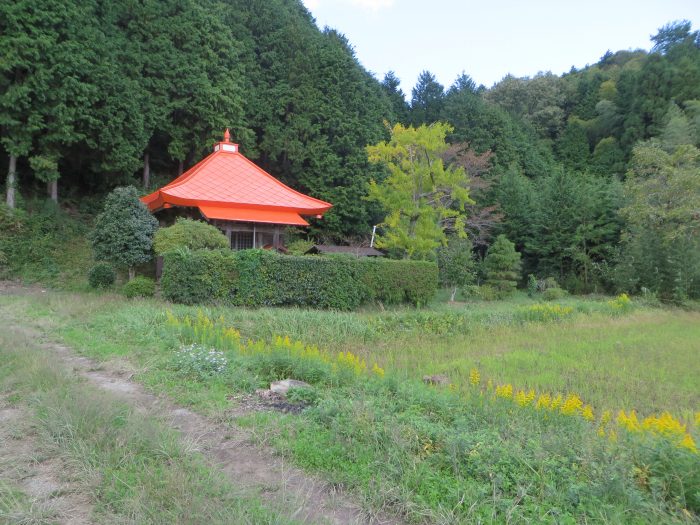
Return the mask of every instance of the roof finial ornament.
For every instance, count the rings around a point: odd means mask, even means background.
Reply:
[[[226,128],[224,135],[224,141],[225,143],[229,143],[230,141],[230,135],[229,128]]]

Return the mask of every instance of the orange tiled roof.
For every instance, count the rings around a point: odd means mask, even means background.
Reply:
[[[173,206],[196,207],[209,219],[222,219],[236,221],[299,225],[309,225],[301,216],[321,216],[331,208],[331,204],[295,191],[276,179],[242,155],[238,149],[238,145],[229,142],[227,129],[223,141],[214,146],[214,152],[172,182],[141,199],[153,212]]]

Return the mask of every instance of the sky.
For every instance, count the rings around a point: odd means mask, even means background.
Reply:
[[[671,21],[686,19],[692,21],[694,29],[700,28],[700,0],[454,0],[303,0],[321,28],[328,26],[344,34],[353,46],[361,64],[381,80],[390,69],[396,73],[408,98],[420,72],[427,69],[436,75],[438,81],[448,88],[463,71],[480,84],[490,87],[509,73],[518,76],[532,76],[543,70],[558,74],[596,62],[608,50],[651,48],[650,38],[662,26]]]

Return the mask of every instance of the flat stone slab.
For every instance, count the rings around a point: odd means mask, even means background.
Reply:
[[[291,379],[284,379],[286,380],[277,381],[270,383],[270,391],[280,395],[285,396],[291,388],[311,388],[311,385],[305,382],[297,380]]]

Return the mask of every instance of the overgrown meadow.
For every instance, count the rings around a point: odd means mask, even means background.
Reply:
[[[135,368],[137,380],[207,414],[251,427],[261,439],[299,464],[353,490],[368,508],[387,509],[415,523],[581,523],[680,523],[697,521],[700,508],[699,414],[697,348],[700,332],[698,313],[645,306],[627,297],[542,302],[521,296],[496,303],[475,302],[422,309],[368,310],[350,313],[289,309],[201,309],[102,295],[53,293],[2,299],[2,309],[10,315],[26,315],[50,327],[54,335],[94,358],[127,360]],[[239,418],[230,411],[272,380],[291,377],[309,382],[312,389],[292,391],[289,399],[301,409],[288,413],[264,409]],[[444,374],[449,380],[443,385],[425,385],[422,374]]]

